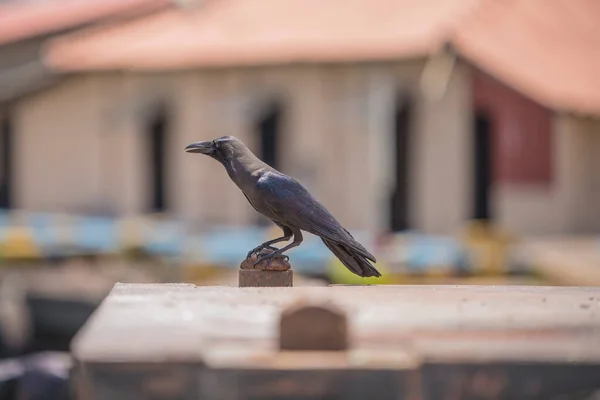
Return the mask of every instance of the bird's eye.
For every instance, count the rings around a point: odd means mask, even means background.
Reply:
[[[214,145],[217,150],[220,148],[220,143],[218,142],[214,142]]]

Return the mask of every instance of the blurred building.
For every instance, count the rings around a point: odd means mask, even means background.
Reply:
[[[302,182],[349,228],[381,231],[412,229],[437,233],[451,233],[471,218],[490,219],[517,233],[583,232],[600,229],[600,84],[600,3],[581,0],[526,1],[466,0],[367,0],[318,2],[314,0],[193,0],[141,16],[82,29],[49,42],[44,55],[45,66],[62,77],[62,82],[3,104],[3,166],[10,193],[3,205],[27,209],[128,214],[163,212],[203,223],[240,224],[256,223],[258,216],[215,161],[182,152],[187,143],[231,134],[241,138],[265,161]]]
[[[14,186],[20,175],[15,166],[15,150],[20,142],[15,133],[14,113],[16,105],[25,97],[51,87],[61,82],[62,77],[47,68],[41,58],[43,46],[52,37],[86,27],[113,22],[130,20],[165,7],[170,3],[166,0],[111,0],[86,2],[77,0],[11,0],[0,3],[0,196],[0,208],[8,208],[20,206]]]

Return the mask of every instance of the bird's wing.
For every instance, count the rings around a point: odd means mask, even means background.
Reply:
[[[350,235],[324,206],[319,202],[299,183],[292,178],[281,174],[267,173],[260,178],[257,183],[257,188],[264,206],[268,208],[271,214],[283,224],[287,224],[337,243],[341,243],[349,245],[360,254],[375,262],[375,257],[370,253]]]

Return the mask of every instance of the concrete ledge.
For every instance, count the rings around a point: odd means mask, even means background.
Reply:
[[[205,399],[226,398],[245,400],[288,398],[350,398],[359,399],[417,398],[425,400],[437,400],[452,392],[457,399],[492,398],[496,399],[551,398],[600,387],[600,287],[470,286],[359,286],[246,288],[219,286],[198,287],[184,284],[118,284],[73,340],[71,350],[76,364],[72,378],[78,399]],[[244,277],[291,277],[291,271],[243,270]],[[307,329],[323,331],[306,334]]]

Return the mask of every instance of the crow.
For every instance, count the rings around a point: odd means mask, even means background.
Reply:
[[[320,237],[329,250],[353,273],[362,277],[380,277],[380,273],[369,261],[376,262],[376,258],[358,242],[353,237],[320,202],[315,199],[299,182],[269,166],[252,153],[242,141],[232,136],[224,136],[213,140],[194,142],[185,147],[185,152],[204,154],[218,161],[223,165],[232,181],[237,185],[254,209],[268,218],[283,230],[283,236],[263,243],[249,252],[247,258],[264,249],[269,249],[274,251],[258,258],[254,265],[277,256],[281,256],[286,251],[300,245],[303,240],[302,231],[308,232]],[[274,248],[273,244],[289,240],[293,237],[292,243],[280,249]]]

